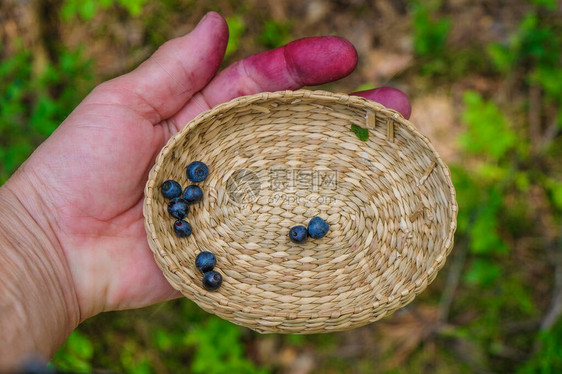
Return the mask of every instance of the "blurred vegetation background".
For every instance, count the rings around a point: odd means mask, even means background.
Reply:
[[[435,282],[411,304],[380,322],[347,332],[308,336],[260,335],[207,314],[189,300],[178,300],[134,311],[106,313],[86,321],[71,336],[50,363],[59,369],[78,372],[169,373],[473,373],[562,373],[562,188],[562,4],[556,0],[419,0],[248,0],[244,1],[146,0],[1,0],[0,13],[0,183],[5,181],[96,84],[131,70],[150,55],[162,42],[190,31],[209,9],[225,15],[231,32],[225,64],[304,36],[333,34],[347,38],[356,46],[361,61],[352,76],[321,88],[344,93],[388,84],[409,94],[413,104],[412,121],[427,135],[451,168],[460,206],[455,248]]]

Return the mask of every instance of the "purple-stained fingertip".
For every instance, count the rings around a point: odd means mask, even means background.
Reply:
[[[351,93],[351,95],[360,96],[379,103],[387,107],[395,110],[402,114],[404,118],[409,119],[411,112],[411,104],[406,94],[399,90],[391,87],[381,87],[379,88]]]
[[[357,53],[355,48],[350,42],[343,38],[334,36],[326,36],[322,37],[310,37],[294,41],[288,44],[284,48],[284,54],[287,62],[287,66],[290,71],[292,76],[298,79],[300,84],[305,85],[317,85],[343,78],[353,72],[357,64]]]

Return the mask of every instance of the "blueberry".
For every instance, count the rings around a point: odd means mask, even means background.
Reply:
[[[171,199],[168,205],[168,211],[170,215],[179,220],[180,220],[186,217],[189,211],[189,205],[187,201],[181,198],[177,197],[172,199]]]
[[[187,166],[186,174],[189,180],[195,183],[201,182],[207,178],[209,171],[207,165],[200,161],[195,161],[191,163]]]
[[[177,236],[181,238],[187,237],[191,235],[192,233],[192,226],[187,222],[183,220],[176,220],[174,224],[174,231]]]
[[[214,254],[208,251],[204,251],[200,253],[199,253],[195,260],[196,267],[201,273],[205,273],[209,271],[213,270],[216,264],[216,258]]]
[[[290,239],[295,243],[304,243],[306,240],[308,236],[307,230],[305,226],[299,225],[291,228],[289,234]]]
[[[216,290],[221,286],[222,282],[222,278],[221,274],[213,270],[206,272],[203,276],[203,284],[204,288],[210,291],[214,291]]]
[[[198,254],[196,259],[195,260],[195,266],[201,273],[205,273],[214,269],[216,264],[217,264],[217,259],[214,254],[208,251],[205,251]]]
[[[172,199],[180,196],[182,191],[181,185],[177,182],[173,180],[168,180],[161,184],[161,191],[163,196],[168,199]]]
[[[194,203],[201,201],[203,198],[203,192],[201,188],[199,186],[195,185],[190,185],[185,188],[185,189],[183,193],[183,199],[187,201],[191,204]]]
[[[310,221],[308,225],[308,235],[314,239],[319,239],[323,237],[328,233],[329,229],[329,224],[319,217],[315,217],[310,220]]]

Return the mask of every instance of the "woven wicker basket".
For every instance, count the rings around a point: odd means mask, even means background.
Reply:
[[[172,286],[206,310],[228,320],[260,332],[313,333],[351,329],[380,319],[412,301],[436,276],[452,247],[456,221],[457,205],[449,171],[429,142],[415,127],[396,112],[363,98],[320,91],[300,90],[259,94],[238,98],[199,115],[170,140],[160,153],[146,185],[144,211],[148,240],[157,263]],[[161,195],[159,187],[164,180],[174,179],[186,186],[185,166],[197,159],[209,165],[210,176],[200,184],[205,194],[204,201],[193,206],[187,219],[193,227],[193,235],[180,240],[173,232],[173,219],[166,213],[167,202]],[[223,284],[216,292],[208,292],[202,286],[202,278],[194,266],[196,254],[204,250],[211,251],[217,256],[217,270],[223,274]],[[291,226],[307,224],[313,216],[321,216],[331,225],[327,237],[302,244],[293,244],[287,235]],[[369,129],[368,141],[361,141],[350,128],[352,124]]]

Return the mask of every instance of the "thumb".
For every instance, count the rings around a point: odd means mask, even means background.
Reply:
[[[109,103],[123,105],[133,110],[155,124],[169,117],[179,110],[193,95],[204,87],[213,77],[219,68],[222,61],[228,40],[228,27],[223,17],[217,13],[211,11],[199,23],[193,31],[184,36],[170,40],[162,45],[153,55],[132,72],[116,78],[101,85],[93,93],[97,103]],[[101,90],[101,96],[94,95]]]

